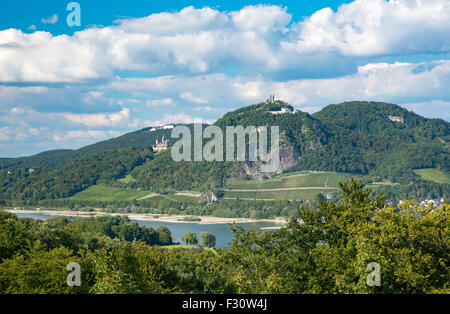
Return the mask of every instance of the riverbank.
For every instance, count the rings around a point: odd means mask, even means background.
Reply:
[[[283,218],[267,219],[231,218],[207,216],[176,215],[158,214],[147,214],[125,213],[108,213],[100,211],[91,212],[85,211],[51,210],[23,210],[11,209],[6,211],[13,214],[22,213],[35,214],[35,213],[51,215],[75,217],[91,217],[108,215],[113,216],[127,216],[132,220],[138,220],[158,222],[167,222],[184,224],[216,224],[239,223],[249,223],[268,222],[276,224],[281,227],[287,224],[286,219]],[[186,220],[187,217],[201,219],[198,221],[194,221]]]

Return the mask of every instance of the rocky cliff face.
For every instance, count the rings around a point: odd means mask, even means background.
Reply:
[[[206,205],[208,205],[213,203],[217,201],[217,196],[212,192],[207,192],[203,194],[202,194],[198,201],[198,203],[208,204]]]
[[[262,165],[260,161],[256,162],[242,162],[237,164],[235,173],[233,177],[242,179],[250,177],[251,178],[262,178],[265,176],[269,177],[282,172],[285,169],[291,167],[296,164],[299,159],[299,153],[295,149],[293,145],[289,143],[285,143],[280,146],[279,152],[280,162],[277,171],[273,172],[261,172],[261,165]]]

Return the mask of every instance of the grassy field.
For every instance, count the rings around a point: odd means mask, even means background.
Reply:
[[[163,195],[150,192],[151,191],[144,191],[133,189],[122,188],[105,186],[106,185],[94,185],[74,195],[69,199],[80,200],[88,200],[111,201],[145,200],[149,200],[153,201],[158,202],[162,200],[166,200],[174,202],[196,202],[199,197],[186,195],[166,194]]]
[[[418,169],[414,170],[415,173],[425,180],[431,181],[442,184],[450,184],[450,176],[448,173],[436,168],[427,168],[425,169]]]
[[[268,200],[272,199],[281,200],[310,200],[316,198],[319,193],[325,196],[328,194],[337,194],[339,191],[339,182],[344,182],[353,175],[343,173],[327,172],[301,172],[293,174],[284,174],[270,179],[262,180],[240,180],[232,179],[228,180],[226,186],[225,197],[230,198],[253,199]],[[297,190],[291,190],[295,188],[301,188]],[[309,189],[301,189],[303,188],[311,188]]]
[[[264,180],[241,180],[231,179],[227,181],[226,189],[265,189],[305,187],[338,187],[339,182],[346,181],[351,175],[340,173],[335,173],[330,172],[326,173],[308,173],[282,176]]]
[[[143,197],[152,193],[148,191],[143,191],[132,189],[121,188],[105,186],[106,185],[94,185],[74,195],[69,199],[80,200],[89,200],[112,201],[116,201],[131,200]]]
[[[162,249],[200,249],[207,250],[213,252],[215,252],[216,251],[212,248],[205,247],[198,245],[197,245],[177,244],[175,245],[173,245],[161,246]]]
[[[118,180],[118,181],[122,182],[126,184],[137,181],[130,175],[127,175],[127,176],[123,178]]]
[[[179,248],[187,249],[191,249],[200,248],[200,246],[196,245],[178,244],[174,245],[171,245],[161,246],[161,248],[168,249],[181,249]]]

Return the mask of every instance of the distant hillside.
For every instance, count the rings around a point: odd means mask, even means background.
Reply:
[[[438,168],[445,172],[449,172],[450,130],[449,123],[438,119],[427,119],[393,104],[370,102],[352,102],[327,106],[321,111],[313,115],[303,112],[288,113],[275,115],[269,112],[284,107],[293,108],[287,104],[279,101],[274,103],[263,103],[242,108],[227,113],[214,124],[224,129],[228,125],[257,126],[267,126],[278,125],[282,136],[281,147],[281,162],[283,172],[308,170],[333,171],[365,176],[367,181],[377,182],[382,181],[402,183],[402,187],[393,187],[389,188],[394,194],[412,198],[442,195],[448,195],[450,186],[423,179],[413,170],[426,168]],[[159,155],[155,159],[136,169],[131,173],[137,180],[135,186],[143,188],[166,189],[195,189],[222,188],[227,178],[259,178],[263,177],[254,163],[206,163],[192,162],[172,163],[168,153]]]
[[[330,127],[339,127],[353,131],[358,131],[367,134],[390,137],[393,141],[412,142],[416,142],[424,139],[431,140],[437,140],[441,143],[447,143],[447,149],[450,141],[450,124],[444,120],[438,119],[428,119],[414,113],[394,104],[375,102],[369,102],[355,101],[327,106],[312,116],[321,121]]]
[[[91,155],[107,151],[115,150],[129,147],[148,148],[155,144],[156,139],[160,139],[164,135],[170,139],[171,129],[161,129],[154,131],[149,131],[153,128],[149,127],[144,129],[126,134],[115,138],[103,141],[83,147],[77,150],[55,150],[43,152],[32,156],[27,157],[0,159],[0,169],[19,168],[53,167],[77,160],[82,157]]]
[[[450,197],[450,186],[445,179],[450,172],[450,124],[440,119],[427,119],[393,104],[374,102],[350,102],[328,106],[313,115],[293,109],[290,105],[281,101],[265,102],[245,107],[227,113],[214,124],[225,130],[226,126],[279,126],[281,138],[280,145],[280,170],[276,173],[261,173],[259,162],[173,162],[169,150],[154,154],[148,149],[163,135],[170,139],[171,129],[153,131],[149,128],[144,129],[75,150],[55,150],[28,157],[0,160],[0,200],[20,200],[24,202],[72,196],[83,189],[99,183],[160,193],[170,193],[187,190],[203,192],[224,190],[229,179],[244,180],[262,180],[277,174],[304,171],[331,171],[361,177],[366,183],[379,182],[391,198],[409,198]],[[295,190],[284,193],[296,200],[300,194],[295,195]],[[247,192],[238,193],[228,191],[226,195],[251,195]],[[287,113],[275,114],[270,112],[283,109]],[[266,191],[265,195],[281,196],[274,192]],[[302,191],[303,195],[313,195],[313,193]],[[194,125],[187,125],[192,131]],[[126,176],[127,180],[117,180]],[[30,168],[36,171],[31,174]]]
[[[0,200],[12,200],[24,204],[32,204],[44,199],[64,198],[69,197],[80,191],[98,183],[107,182],[113,182],[123,177],[137,166],[143,164],[146,160],[151,159],[153,155],[151,151],[130,147],[128,148],[104,152],[82,157],[75,161],[66,163],[57,167],[48,167],[24,168],[4,170],[0,170]]]
[[[6,158],[0,159],[0,169],[28,167],[28,168],[42,166],[55,166],[65,162],[72,161],[81,156],[81,155],[72,150],[51,150],[27,157],[13,158]]]

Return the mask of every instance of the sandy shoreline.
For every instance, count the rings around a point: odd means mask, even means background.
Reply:
[[[268,219],[259,219],[237,218],[229,218],[206,216],[175,215],[159,214],[136,214],[114,213],[109,213],[98,211],[94,212],[78,211],[69,211],[37,210],[4,210],[12,214],[21,213],[35,214],[34,213],[53,215],[76,217],[90,217],[106,215],[117,216],[127,216],[133,220],[138,220],[158,222],[184,223],[207,224],[243,223],[268,222],[281,225],[282,226],[288,224],[284,218]],[[179,220],[187,217],[199,218],[202,221],[181,221]]]

